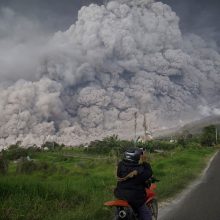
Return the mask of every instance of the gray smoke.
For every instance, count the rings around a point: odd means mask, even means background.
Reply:
[[[40,47],[45,38],[40,27],[39,23],[30,21],[26,18],[15,13],[12,9],[8,8],[0,8],[0,49],[1,47],[0,56],[0,76],[1,82],[7,80],[11,80],[15,81],[21,78],[29,79],[33,78],[34,74],[29,74],[35,72],[39,63],[39,58],[41,51],[42,47]]]
[[[52,37],[43,35],[43,40],[37,37],[37,27],[30,25],[31,32],[35,41],[34,48],[26,46],[14,52],[22,52],[18,61],[9,67],[4,60],[10,62],[10,53],[5,51],[6,56],[0,59],[1,70],[0,75],[2,82],[0,86],[0,133],[2,144],[8,144],[20,140],[26,145],[35,143],[40,146],[46,139],[64,143],[68,145],[74,145],[116,133],[123,137],[130,136],[134,133],[134,113],[138,112],[138,130],[142,131],[143,115],[146,114],[148,123],[153,125],[152,129],[157,129],[163,126],[169,127],[188,120],[195,119],[208,114],[219,114],[220,74],[220,55],[214,42],[207,42],[195,34],[182,35],[179,26],[179,18],[168,5],[150,0],[121,0],[119,1],[110,1],[106,6],[93,4],[82,8],[79,12],[77,21],[66,31],[57,33]],[[25,27],[29,27],[28,23]]]

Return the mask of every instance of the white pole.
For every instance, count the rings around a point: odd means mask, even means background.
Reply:
[[[135,135],[135,142],[136,140],[137,136],[136,138],[137,134],[137,112],[135,112],[134,115],[134,119],[135,119],[134,123]]]

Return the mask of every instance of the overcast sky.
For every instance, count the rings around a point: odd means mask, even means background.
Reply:
[[[180,23],[182,31],[187,32],[195,32],[200,35],[213,37],[217,40],[218,40],[220,33],[220,12],[219,14],[220,6],[220,1],[218,0],[166,0],[162,0],[163,3],[169,4],[172,8],[178,15],[181,18]]]
[[[91,3],[96,3],[101,4],[103,0],[61,0],[0,0],[0,7],[8,7],[12,9],[17,13],[31,18],[40,22],[46,29],[51,31],[60,29],[64,29],[68,28],[70,24],[72,24],[77,15],[77,11],[84,5],[87,5]],[[171,6],[176,13],[180,16],[181,20],[180,19],[181,30],[185,32],[194,32],[204,36],[204,35],[218,39],[220,34],[220,15],[219,11],[220,7],[220,0],[163,0],[161,1]]]

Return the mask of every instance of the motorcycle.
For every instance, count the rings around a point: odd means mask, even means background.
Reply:
[[[109,201],[104,203],[105,206],[110,207],[114,207],[115,209],[115,215],[114,220],[138,220],[137,212],[136,214],[130,205],[129,205],[127,201],[123,200],[115,200],[113,201]],[[157,202],[155,190],[156,190],[157,186],[155,183],[160,181],[155,178],[151,178],[149,181],[149,187],[146,188],[146,204],[150,210],[152,215],[152,220],[157,220],[158,214],[158,202]]]

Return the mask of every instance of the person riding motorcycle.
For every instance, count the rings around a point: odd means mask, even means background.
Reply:
[[[119,163],[117,169],[117,185],[114,192],[115,195],[118,199],[122,199],[127,201],[138,215],[139,220],[152,220],[151,213],[146,204],[146,187],[148,187],[148,180],[152,177],[153,173],[150,164],[146,162],[146,152],[141,149],[137,148],[132,148],[125,151],[123,159]]]

